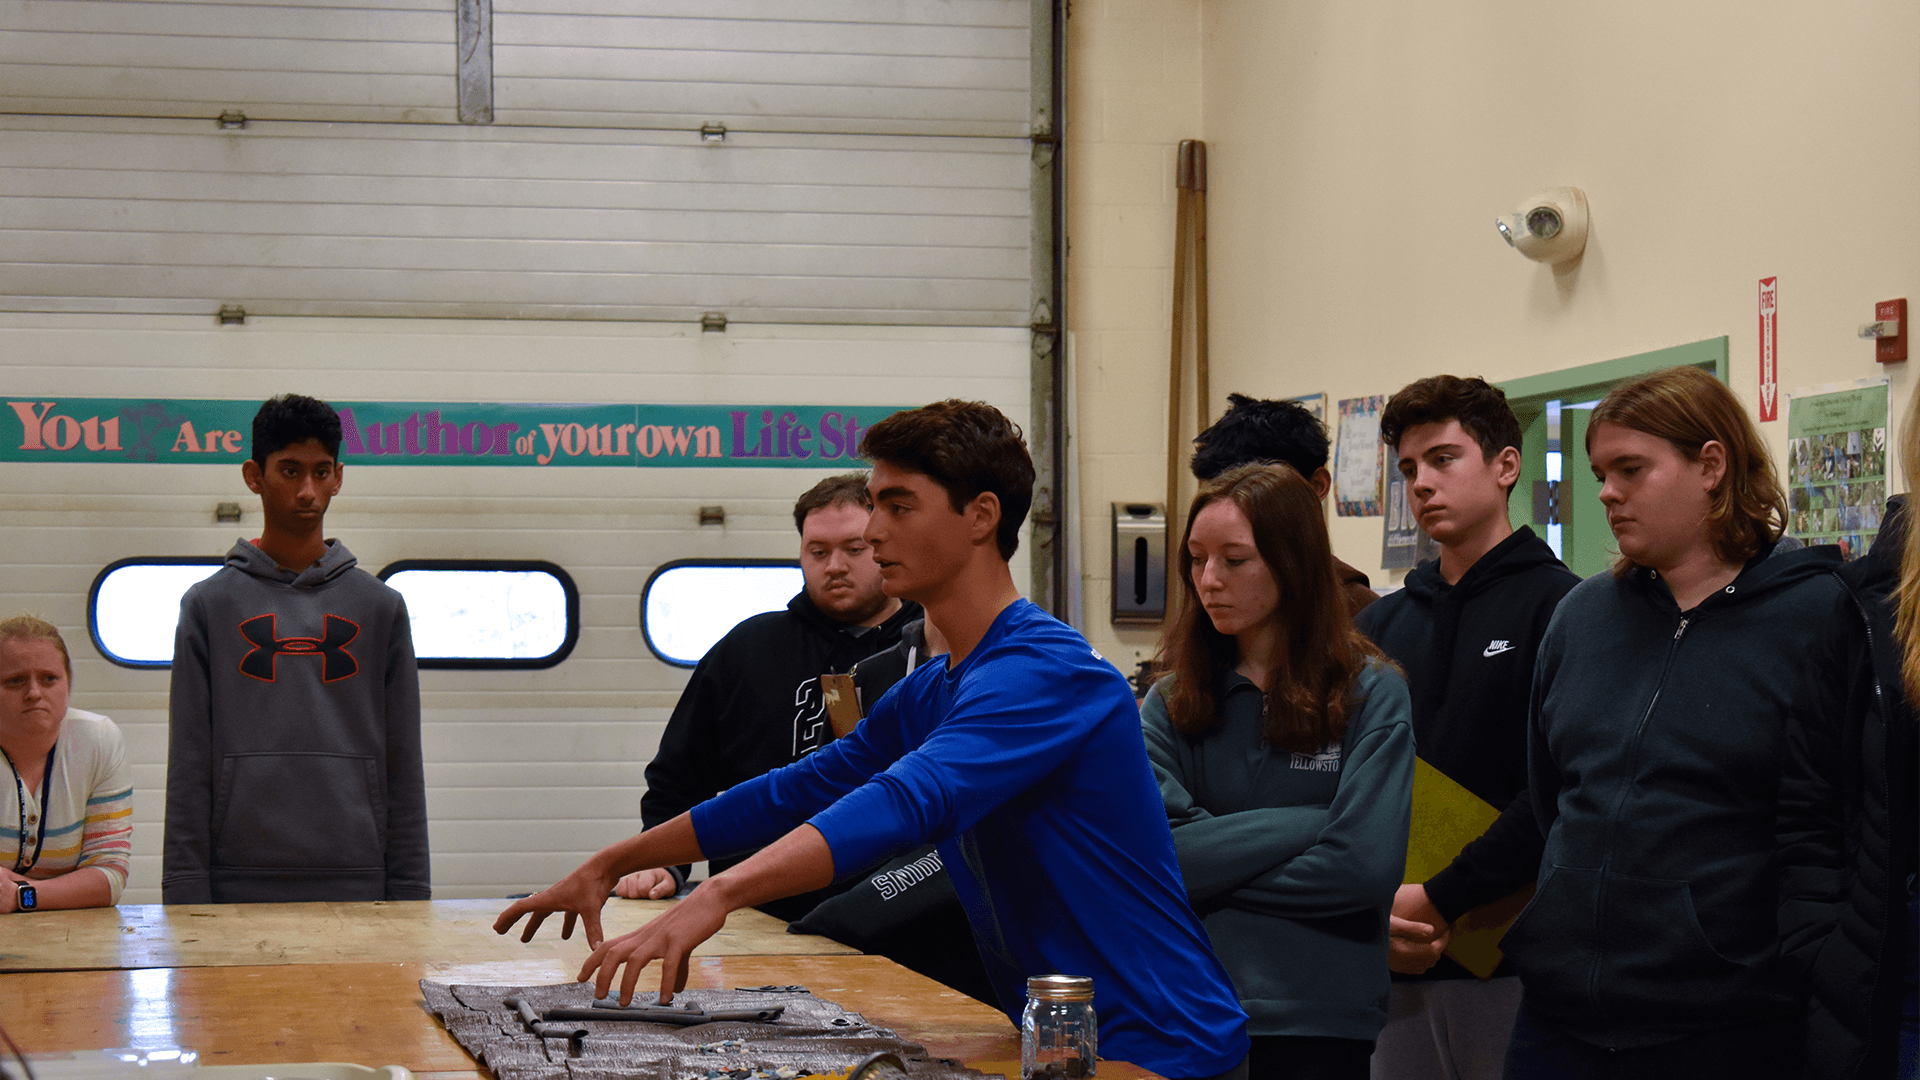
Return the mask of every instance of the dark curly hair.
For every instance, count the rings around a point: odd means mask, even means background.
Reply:
[[[1507,392],[1482,378],[1462,379],[1456,375],[1433,375],[1404,385],[1380,414],[1380,441],[1389,446],[1400,446],[1400,437],[1411,427],[1456,421],[1479,443],[1481,457],[1491,457],[1508,448],[1521,449],[1521,423],[1507,403]]]
[[[332,457],[338,459],[342,436],[342,424],[336,411],[324,401],[297,394],[286,394],[268,400],[261,405],[252,422],[251,459],[263,468],[271,455],[291,445],[310,439],[317,439]]]
[[[884,462],[924,474],[943,486],[956,513],[983,492],[992,492],[999,501],[1001,515],[996,535],[1000,556],[1010,559],[1017,550],[1020,528],[1031,506],[1035,471],[1020,428],[990,404],[951,399],[894,414],[869,428],[861,440],[859,454],[870,461]]]
[[[1190,461],[1190,468],[1197,479],[1210,480],[1237,466],[1255,462],[1280,462],[1291,466],[1304,477],[1311,477],[1329,462],[1329,440],[1324,424],[1299,402],[1286,400],[1262,400],[1231,392],[1229,408],[1217,421],[1194,439],[1195,451]]]
[[[1455,420],[1481,446],[1483,461],[1509,447],[1522,450],[1522,431],[1503,391],[1478,377],[1463,378],[1444,374],[1421,379],[1404,387],[1391,398],[1380,416],[1380,438],[1390,448],[1397,447],[1406,430],[1414,426]]]

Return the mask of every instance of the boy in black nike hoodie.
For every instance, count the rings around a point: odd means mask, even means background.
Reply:
[[[258,541],[237,541],[220,570],[183,596],[172,670],[162,892],[165,903],[424,900],[431,895],[417,672],[405,602],[395,590],[355,567],[356,560],[339,541],[323,539],[323,515],[340,486],[341,423],[331,406],[311,398],[290,394],[264,403],[253,421],[251,457],[242,467],[247,486],[262,497],[264,528]]]
[[[1843,706],[1846,666],[1833,618],[1842,598],[1836,548],[1795,548],[1781,542],[1785,502],[1759,432],[1731,391],[1700,369],[1675,367],[1618,387],[1595,409],[1586,444],[1621,557],[1613,572],[1583,581],[1562,601],[1541,644],[1529,710],[1527,794],[1441,877],[1477,860],[1481,869],[1459,903],[1481,903],[1533,878],[1539,891],[1502,942],[1525,990],[1506,1064],[1507,1077],[1794,1077],[1799,1073],[1799,1001],[1783,962],[1774,901],[1778,873],[1775,832],[1788,727],[1796,717],[1829,715]],[[1540,858],[1530,871],[1523,857],[1485,858],[1500,841],[1518,851],[1531,837]]]
[[[1527,703],[1535,655],[1554,608],[1579,580],[1529,528],[1512,529],[1506,504],[1519,470],[1520,427],[1502,392],[1480,379],[1441,375],[1417,381],[1394,395],[1382,415],[1381,431],[1404,478],[1411,512],[1440,546],[1441,555],[1409,572],[1404,587],[1357,615],[1356,624],[1405,670],[1413,702],[1413,724],[1420,758],[1495,808],[1525,795]],[[1464,912],[1445,894],[1428,897],[1435,883],[1412,883],[1397,894],[1390,966],[1395,970],[1387,1020],[1372,1059],[1372,1075],[1380,1080],[1492,1080],[1499,1075],[1520,997],[1519,982],[1506,964],[1485,982],[1441,952],[1447,941],[1445,911],[1456,921]]]

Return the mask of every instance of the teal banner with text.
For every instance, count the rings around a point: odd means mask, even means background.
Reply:
[[[569,467],[606,466],[651,468],[824,467],[860,464],[855,451],[866,428],[905,407],[754,405],[541,404],[333,402],[342,422],[342,464],[388,465]],[[21,462],[239,463],[250,456],[251,423],[258,401],[220,400],[79,398],[8,399],[0,418],[0,461]]]

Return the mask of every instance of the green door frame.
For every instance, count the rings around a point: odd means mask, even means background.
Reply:
[[[1544,521],[1534,520],[1533,481],[1544,480],[1548,443],[1547,402],[1557,400],[1572,403],[1596,400],[1622,381],[1674,366],[1698,366],[1726,383],[1729,369],[1729,338],[1725,336],[1494,384],[1505,392],[1523,432],[1522,472],[1508,510],[1514,526],[1531,525],[1544,536]],[[1604,570],[1612,539],[1598,510],[1598,483],[1592,479],[1584,454],[1585,414],[1562,415],[1563,481],[1560,514],[1563,524],[1562,545],[1568,565],[1584,576]]]

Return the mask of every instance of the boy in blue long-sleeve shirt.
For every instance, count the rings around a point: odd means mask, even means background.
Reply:
[[[1008,568],[1031,497],[1033,469],[1017,427],[988,405],[949,401],[896,415],[869,429],[860,452],[875,463],[870,487],[875,508],[866,534],[891,595],[920,602],[951,644],[947,664],[922,666],[880,700],[855,732],[787,768],[776,770],[600,853],[555,886],[508,908],[495,925],[502,932],[529,913],[528,938],[549,913],[564,912],[563,937],[582,916],[595,951],[580,973],[605,994],[622,964],[621,997],[628,997],[647,962],[662,959],[661,1000],[684,986],[691,950],[721,928],[729,911],[826,885],[836,877],[929,841],[937,842],[974,929],[1002,1008],[1017,1018],[1026,977],[1054,973],[1093,976],[1103,1056],[1127,1060],[1169,1077],[1212,1077],[1240,1070],[1248,1047],[1244,1013],[1186,898],[1128,684],[1079,634],[1019,597]],[[761,852],[710,880],[648,927],[602,942],[597,914],[619,874],[761,846]]]

